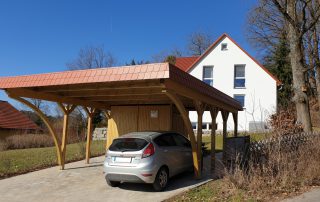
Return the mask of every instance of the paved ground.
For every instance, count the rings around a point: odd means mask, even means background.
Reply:
[[[292,198],[284,200],[283,202],[319,202],[320,200],[320,188],[317,188],[305,193],[299,196]]]
[[[50,168],[26,174],[6,179],[0,180],[0,190],[1,202],[16,202],[20,201],[27,202],[33,202],[42,201],[51,202],[58,201],[56,202],[89,201],[145,201],[161,201],[207,181],[210,180],[208,176],[201,180],[194,180],[192,174],[183,174],[172,179],[167,190],[163,192],[153,192],[151,185],[141,184],[124,184],[117,188],[109,187],[106,183],[103,174],[102,164],[104,157],[92,158],[90,165],[85,165],[83,161],[67,164],[65,171],[59,171],[57,167]]]

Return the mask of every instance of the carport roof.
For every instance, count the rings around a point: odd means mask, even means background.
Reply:
[[[100,108],[116,105],[139,104],[168,104],[172,102],[164,95],[164,91],[168,90],[173,91],[184,98],[183,100],[187,107],[193,107],[192,100],[187,100],[192,97],[211,105],[230,111],[238,111],[242,110],[241,104],[229,96],[199,80],[169,63],[156,63],[150,64],[128,66],[69,71],[21,76],[5,77],[0,78],[0,89],[6,90],[9,95],[47,100]]]

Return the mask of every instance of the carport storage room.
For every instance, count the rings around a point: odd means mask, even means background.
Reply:
[[[135,105],[133,106],[111,106],[111,113],[108,121],[107,142],[107,148],[109,147],[114,139],[120,136],[131,132],[142,131],[174,131],[179,133],[183,135],[187,135],[183,121],[179,113],[176,108],[172,105]]]

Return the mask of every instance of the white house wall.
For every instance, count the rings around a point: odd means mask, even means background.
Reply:
[[[211,52],[198,63],[194,68],[189,71],[190,74],[201,80],[203,77],[203,66],[210,65],[214,66],[213,75],[213,85],[214,87],[232,97],[236,94],[245,94],[245,110],[239,113],[239,125],[238,127],[240,131],[249,130],[249,121],[260,121],[267,122],[269,115],[275,112],[277,100],[277,88],[276,81],[268,74],[246,54],[235,44],[227,37],[223,38]],[[245,88],[241,89],[234,89],[234,65],[238,64],[245,64]],[[211,122],[210,112],[204,112],[203,122]],[[233,131],[233,123],[232,114],[230,114],[228,121],[228,129]],[[190,112],[189,115],[192,122],[197,122],[197,116],[196,112]],[[222,130],[222,120],[220,112],[217,119],[218,126],[218,130]],[[228,50],[224,51],[221,50],[221,43],[227,43]]]

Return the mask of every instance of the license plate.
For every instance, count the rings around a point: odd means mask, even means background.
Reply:
[[[131,163],[131,157],[113,157],[113,161],[115,162],[122,163]]]

